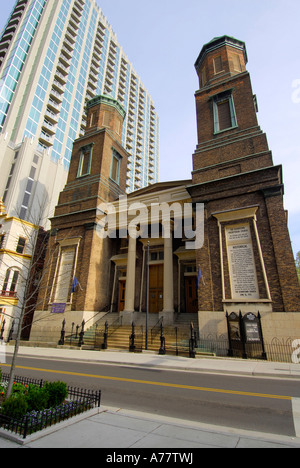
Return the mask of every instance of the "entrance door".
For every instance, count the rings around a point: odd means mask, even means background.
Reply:
[[[126,281],[124,280],[120,281],[119,282],[119,312],[120,312],[124,311],[125,305],[125,301],[126,285]]]
[[[198,305],[197,284],[197,277],[195,276],[187,276],[189,277],[185,277],[185,287],[186,309],[186,313],[197,313],[198,311]]]
[[[149,313],[157,313],[163,310],[163,280],[164,268],[162,263],[157,265],[150,265],[149,270]]]

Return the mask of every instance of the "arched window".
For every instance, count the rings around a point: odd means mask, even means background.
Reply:
[[[16,292],[20,271],[14,268],[9,268],[6,272],[4,281],[2,289],[2,294],[0,295],[7,297],[16,297]]]

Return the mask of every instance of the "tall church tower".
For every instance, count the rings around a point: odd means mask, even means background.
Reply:
[[[125,193],[128,155],[121,142],[122,130],[125,112],[117,101],[107,96],[98,96],[87,103],[87,124],[85,135],[74,142],[67,184],[61,193],[51,223],[51,233],[37,309],[31,334],[31,340],[38,339],[39,327],[38,317],[47,311],[52,313],[52,327],[60,312],[69,312],[68,320],[76,324],[81,323],[83,317],[92,319],[96,312],[105,310],[111,296],[110,287],[110,277],[108,266],[114,249],[112,239],[100,239],[97,230],[98,217],[103,217],[103,211],[98,212],[99,207],[116,200]],[[45,323],[41,324],[45,335]],[[61,327],[61,320],[57,326]]]
[[[197,252],[197,262],[201,267],[204,281],[199,285],[199,317],[206,311],[265,312],[294,312],[300,310],[300,292],[287,225],[287,217],[283,205],[283,194],[282,167],[273,163],[266,136],[260,128],[257,119],[257,100],[253,93],[249,74],[247,70],[247,54],[244,42],[225,36],[214,39],[203,47],[195,65],[200,87],[196,94],[198,142],[193,158],[193,185],[188,188],[194,202],[205,203],[205,246]]]

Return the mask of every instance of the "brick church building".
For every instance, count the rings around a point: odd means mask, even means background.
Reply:
[[[178,316],[186,314],[197,317],[200,334],[226,334],[226,312],[261,312],[265,338],[270,339],[275,336],[299,338],[300,314],[300,290],[287,225],[287,216],[283,204],[282,166],[274,166],[266,136],[258,125],[256,101],[247,69],[247,54],[244,42],[223,35],[203,46],[195,65],[199,80],[199,90],[195,93],[197,117],[198,143],[193,156],[193,170],[190,180],[159,183],[125,196],[128,155],[121,142],[122,128],[125,112],[118,102],[106,96],[99,96],[88,102],[88,115],[85,135],[75,141],[67,183],[60,196],[51,225],[51,233],[40,293],[31,333],[31,341],[57,341],[63,318],[70,323],[88,322],[91,327],[105,314],[119,314],[125,323],[143,321],[147,307],[154,324],[162,316],[165,324],[172,324]],[[165,220],[161,211],[150,217],[151,208],[173,204],[183,213],[185,206],[192,206],[191,216],[195,225],[198,206],[202,207],[203,225],[203,243],[192,245],[185,234],[175,235],[180,216],[173,213],[169,225],[170,236],[163,235]],[[147,207],[139,218],[140,236],[129,236],[128,226],[136,221],[137,207]],[[102,221],[111,209],[113,213],[114,225],[103,230]],[[150,236],[150,220],[157,228],[156,236]]]

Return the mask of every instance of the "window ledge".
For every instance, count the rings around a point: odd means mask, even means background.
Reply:
[[[234,129],[238,129],[240,127],[237,125],[235,126],[233,126],[223,130],[214,131],[214,135],[222,134],[223,133]]]

